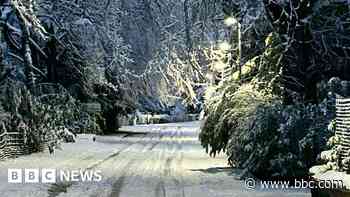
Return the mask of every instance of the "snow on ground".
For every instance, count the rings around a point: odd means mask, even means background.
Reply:
[[[96,136],[96,142],[92,141],[92,135],[79,136],[76,144],[63,144],[63,150],[57,150],[53,156],[46,152],[34,154],[0,162],[0,197],[79,197],[85,196],[96,197],[225,197],[248,197],[252,196],[265,197],[302,197],[311,196],[308,191],[288,190],[284,191],[280,190],[271,191],[255,190],[249,190],[244,187],[244,182],[237,179],[239,171],[228,167],[225,155],[221,155],[215,158],[210,158],[201,147],[198,140],[199,122],[131,126],[121,128],[123,134],[111,136]],[[7,183],[7,168],[52,168],[60,170],[67,169],[75,170],[86,169],[102,172],[102,182],[72,182],[53,184],[14,184]]]

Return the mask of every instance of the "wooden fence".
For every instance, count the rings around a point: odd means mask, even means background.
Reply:
[[[1,130],[0,137],[0,160],[4,160],[4,159],[17,157],[17,156],[29,154],[33,152],[33,148],[27,144],[25,142],[24,133],[16,132],[6,132],[8,131]]]
[[[1,130],[0,131],[0,159],[4,159],[2,158],[5,157],[4,148],[5,150],[6,144],[6,138],[7,136],[5,131]]]
[[[342,159],[349,156],[350,150],[350,98],[345,98],[338,95],[337,94],[336,101],[336,136],[340,137],[340,141],[339,144],[341,148],[340,153],[340,155],[341,159]],[[348,169],[343,169],[346,170]]]

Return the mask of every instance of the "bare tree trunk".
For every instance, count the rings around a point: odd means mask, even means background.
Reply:
[[[237,63],[239,74],[238,79],[241,80],[242,70],[242,40],[241,23],[239,22],[237,22],[237,26],[238,38],[238,52]]]
[[[192,51],[192,47],[191,30],[191,26],[189,18],[189,0],[185,0],[184,2],[184,6],[185,22],[185,26],[186,38],[186,42],[188,50],[188,52],[191,52]]]
[[[33,70],[33,62],[31,54],[30,43],[30,39],[29,41],[30,35],[29,24],[27,24],[27,20],[23,14],[19,9],[19,5],[18,5],[17,1],[11,1],[12,6],[20,22],[21,29],[23,33],[22,41],[23,43],[22,47],[22,51],[24,56],[24,61],[26,68],[26,73],[28,77],[29,86],[32,87],[33,90],[35,90],[34,85],[35,87],[35,78]]]

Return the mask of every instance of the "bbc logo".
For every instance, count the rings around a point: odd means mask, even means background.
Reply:
[[[8,169],[8,182],[11,183],[56,183],[56,169],[40,169],[42,170],[36,169]]]

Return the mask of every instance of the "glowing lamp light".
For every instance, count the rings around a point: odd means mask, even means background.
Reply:
[[[223,51],[229,51],[231,49],[231,45],[227,42],[223,42],[219,44],[219,49]]]
[[[227,66],[225,63],[221,62],[215,62],[213,66],[213,68],[215,71],[222,72]]]
[[[236,24],[237,24],[237,20],[233,17],[229,17],[225,19],[224,22],[226,26],[232,26]]]
[[[207,77],[208,79],[212,78],[212,74],[210,73],[206,73],[205,77],[206,75],[206,79]]]

